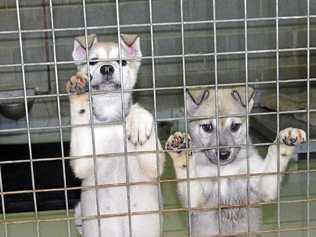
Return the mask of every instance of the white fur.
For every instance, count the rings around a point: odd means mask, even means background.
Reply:
[[[98,194],[99,205],[101,215],[114,214],[122,214],[127,213],[127,193],[126,186],[103,188],[98,189],[98,193],[94,189],[82,192],[81,203],[82,217],[96,216],[97,212],[96,195]],[[94,161],[92,157],[92,141],[91,130],[89,126],[87,127],[78,127],[72,129],[71,145],[71,155],[76,157],[83,156],[91,156],[87,158],[74,159],[71,163],[75,175],[83,180],[82,186],[95,186],[94,165]],[[157,174],[157,160],[156,153],[128,155],[129,177],[129,182],[152,182],[160,175],[163,169],[164,159],[162,155],[160,157],[160,174]],[[96,154],[124,153],[124,146],[123,125],[102,126],[94,128]],[[108,157],[96,157],[96,164],[97,180],[99,185],[125,183],[126,178],[125,165],[125,156],[112,156]],[[159,211],[159,205],[158,198],[160,194],[157,185],[148,184],[138,185],[130,186],[131,212],[143,211]],[[159,214],[151,214],[149,215],[138,215],[132,216],[132,230],[133,236],[160,236]],[[111,234],[118,236],[128,236],[128,217],[119,217],[115,218],[105,218],[101,219],[101,233]],[[129,142],[127,144],[127,152],[142,151],[153,151],[156,146],[156,134],[152,132],[147,142],[143,145],[135,145]],[[83,221],[83,236],[97,236],[98,230],[98,221],[95,219]],[[138,105],[133,105],[129,116],[135,116],[134,111],[148,113]],[[140,134],[147,134],[140,128],[133,128]],[[74,118],[71,124],[76,125],[76,118]],[[146,140],[146,137],[141,137],[142,140]],[[153,120],[150,117],[145,119]]]
[[[265,158],[260,157],[256,150],[251,144],[251,139],[248,140],[248,153],[244,147],[237,151],[235,159],[230,163],[219,166],[220,174],[218,174],[218,166],[209,160],[205,153],[198,150],[192,150],[192,156],[186,157],[186,152],[176,152],[179,147],[182,148],[184,134],[178,132],[170,136],[166,144],[166,149],[168,149],[174,165],[177,179],[187,179],[187,169],[189,170],[189,179],[200,178],[196,180],[177,182],[178,193],[183,206],[193,208],[191,217],[192,231],[192,236],[197,237],[205,237],[214,236],[220,234],[219,225],[219,221],[221,225],[221,234],[230,235],[238,235],[249,231],[254,232],[258,231],[261,224],[261,211],[260,207],[251,207],[247,213],[247,201],[252,205],[260,202],[274,200],[277,196],[277,191],[278,171],[285,172],[289,161],[294,152],[295,146],[288,146],[290,138],[301,137],[293,144],[296,145],[306,140],[306,136],[304,131],[296,128],[288,128],[280,132],[280,139],[275,140],[280,142],[279,149],[279,157],[277,145],[271,145]],[[219,143],[226,145],[237,141],[237,144],[246,144],[246,123],[233,117],[219,120],[218,137]],[[210,146],[216,137],[215,126],[214,122],[214,130],[208,133],[201,131],[200,124],[210,123],[212,120],[202,120],[190,122],[189,127],[192,147],[206,147]],[[235,100],[231,98],[230,91],[223,91],[219,90],[220,94],[226,94],[219,98],[221,99],[220,103],[224,104],[227,109],[232,108],[236,110],[237,105],[233,107],[228,106],[231,100],[233,104]],[[188,108],[199,115],[203,112],[210,111],[210,105],[207,106],[202,103],[200,107]],[[229,132],[231,121],[243,123],[238,131],[234,132]],[[194,208],[211,208],[211,210],[203,211],[194,210]],[[247,180],[248,166],[249,160],[249,173],[256,176],[249,176],[249,184]],[[219,214],[218,207],[220,205],[226,206]],[[223,111],[225,108],[223,105],[220,109],[228,115],[231,111]],[[240,205],[243,207],[228,207],[231,205]],[[240,107],[240,113],[244,112],[244,108]],[[231,154],[234,154],[234,148],[231,148]],[[191,188],[188,197],[188,186]],[[220,184],[220,195],[218,195],[219,191],[219,182]],[[248,216],[250,225],[248,227]],[[212,104],[211,100],[207,103]],[[267,173],[275,173],[270,175]]]
[[[256,150],[250,146],[248,152],[250,174],[259,174],[249,178],[249,204],[255,204],[264,201],[274,200],[277,196],[277,183],[278,179],[276,174],[262,176],[261,173],[277,173],[277,163],[279,159],[280,168],[279,171],[284,172],[291,157],[294,151],[294,147],[280,144],[280,156],[278,160],[277,146],[272,144],[269,148],[265,159],[259,156]],[[218,190],[217,167],[214,165],[198,165],[196,161],[205,157],[199,152],[193,152],[193,156],[189,158],[189,177],[193,179],[196,178],[214,178],[211,180],[202,179],[189,182],[190,188],[190,208],[218,208]],[[224,178],[226,176],[247,174],[247,167],[246,150],[242,150],[234,162],[225,166],[220,166],[220,193],[221,205],[246,205],[247,197],[247,179],[245,175],[243,179],[238,177]],[[221,234],[238,234],[248,232],[247,208],[230,208],[221,210]],[[199,212],[193,210],[192,221],[192,229],[194,237],[214,236],[219,234],[218,219],[218,210]],[[184,166],[185,162],[185,155],[169,152],[173,158],[177,179],[187,179],[187,168]],[[258,231],[261,224],[261,212],[260,208],[249,208],[250,232]],[[183,205],[188,208],[189,199],[187,189],[188,187],[188,182],[178,182],[178,193]],[[291,127],[280,132],[281,139],[287,135],[289,128],[294,136],[299,131]],[[306,139],[304,131],[300,130],[303,136],[302,141]],[[282,180],[282,176],[280,176],[280,181]],[[178,161],[182,158],[182,162]],[[179,158],[180,155],[184,157]]]
[[[91,188],[82,192],[80,205],[76,209],[76,217],[82,216],[82,235],[86,237],[96,237],[100,230],[101,236],[112,236],[118,237],[129,236],[128,197],[126,179],[127,175],[130,182],[152,182],[148,184],[138,184],[129,186],[130,212],[158,211],[160,191],[157,185],[152,183],[162,174],[164,163],[164,153],[156,154],[156,142],[161,151],[161,146],[156,134],[153,130],[153,116],[138,104],[131,105],[126,120],[126,137],[131,138],[124,141],[124,126],[121,122],[116,125],[104,125],[95,114],[96,110],[109,121],[116,121],[121,115],[121,105],[120,94],[109,93],[99,96],[100,100],[93,96],[93,102],[94,116],[90,116],[90,106],[87,94],[70,96],[71,116],[71,122],[73,126],[82,124],[87,126],[73,127],[71,133],[71,155],[78,158],[71,160],[71,166],[76,176],[82,180],[82,186]],[[148,236],[156,237],[160,236],[160,217],[158,213],[152,214],[131,215],[132,236]],[[123,71],[123,76],[128,78],[122,79],[132,88],[136,81],[139,62],[135,62],[124,69],[132,72]],[[106,58],[105,52],[115,52],[117,57],[117,44],[98,43],[96,46]],[[92,136],[93,132],[95,144],[95,160],[93,156],[93,149]],[[113,185],[110,187],[92,188],[96,184],[101,185]],[[89,122],[93,119],[95,126],[92,132]],[[127,107],[131,100],[129,94],[125,104]],[[128,162],[128,176],[126,172],[126,158]],[[95,218],[98,214],[102,215],[99,219]],[[90,51],[95,54],[95,47]],[[87,69],[78,67],[83,72]],[[125,152],[136,152],[132,154],[126,154]],[[157,158],[160,165],[158,170],[157,163]],[[106,215],[118,215],[115,217],[110,217]],[[150,151],[150,153],[135,153]],[[126,151],[124,149],[126,143]]]

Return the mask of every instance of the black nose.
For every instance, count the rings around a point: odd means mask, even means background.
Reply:
[[[230,155],[230,151],[225,149],[220,149],[219,152],[219,159],[223,161],[227,160],[228,159]]]
[[[112,65],[103,65],[102,67],[101,65],[100,71],[102,75],[112,75],[114,73],[114,69]]]

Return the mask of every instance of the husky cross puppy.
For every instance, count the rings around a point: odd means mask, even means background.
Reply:
[[[187,92],[186,101],[188,114],[191,118],[196,116],[200,118],[190,120],[188,126],[190,137],[184,133],[178,132],[170,136],[165,146],[173,160],[174,167],[176,172],[177,179],[187,179],[187,169],[189,169],[189,178],[203,178],[189,181],[190,187],[190,198],[188,197],[186,181],[178,183],[178,193],[183,205],[187,207],[190,199],[190,207],[193,208],[191,216],[192,226],[192,233],[194,237],[208,237],[220,234],[232,236],[245,234],[248,230],[248,213],[250,222],[249,230],[253,233],[259,230],[261,219],[261,209],[252,205],[247,213],[247,191],[249,195],[249,204],[255,204],[262,201],[274,200],[277,195],[277,174],[258,175],[264,173],[277,172],[278,162],[281,173],[285,171],[296,145],[306,141],[306,136],[304,130],[293,128],[288,128],[281,131],[278,140],[280,144],[279,149],[279,158],[277,145],[270,145],[265,159],[259,156],[255,148],[251,145],[251,141],[246,134],[246,118],[235,116],[246,113],[246,87],[237,87],[239,88],[219,89],[217,99],[219,115],[224,117],[220,117],[217,124],[215,116],[215,91],[211,89],[202,91]],[[248,92],[249,97],[248,108],[250,113],[254,102],[254,90],[249,87]],[[205,147],[204,150],[192,150],[192,155],[188,155],[189,165],[186,164],[186,151],[182,151],[184,147],[201,148]],[[249,159],[249,172],[258,176],[250,176],[247,183],[247,154]],[[220,171],[220,197],[218,193],[218,167]],[[216,147],[216,138],[218,134],[219,150],[209,147]],[[206,211],[199,211],[194,208],[210,208]],[[245,147],[247,136],[248,140],[248,154]],[[223,206],[219,215],[218,204]],[[205,117],[211,119],[200,119]]]
[[[141,56],[140,41],[139,37],[132,35],[121,35],[121,51],[122,61],[117,60],[119,56],[119,45],[113,42],[99,42],[94,34],[88,37],[89,66],[78,62],[86,59],[85,37],[76,38],[74,42],[73,58],[78,64],[78,73],[67,82],[66,89],[71,94],[70,99],[71,121],[72,128],[71,133],[71,146],[70,154],[75,157],[86,156],[83,158],[73,159],[70,164],[76,176],[81,179],[83,187],[89,186],[91,188],[82,190],[80,205],[75,208],[76,224],[83,226],[77,229],[86,237],[105,236],[126,237],[131,231],[133,236],[149,236],[156,237],[160,236],[160,218],[157,212],[131,216],[131,230],[129,229],[128,204],[129,199],[131,212],[150,212],[159,210],[159,201],[160,189],[154,182],[162,174],[164,163],[164,154],[159,155],[159,167],[157,167],[157,158],[156,153],[146,153],[142,151],[152,151],[156,149],[156,135],[152,128],[153,124],[153,118],[151,114],[139,105],[132,103],[132,96],[130,92],[125,92],[123,101],[121,95],[121,88],[128,90],[133,88],[136,82],[138,70],[141,63],[139,59]],[[124,103],[126,111],[126,132],[129,139],[127,143],[127,152],[143,152],[128,154],[128,175],[126,172],[124,150],[124,130],[122,122],[122,103]],[[96,167],[94,167],[92,134],[90,123],[93,119],[94,125],[94,135],[96,158]],[[87,94],[88,86],[88,79],[93,90],[101,93],[93,94],[91,105]],[[126,183],[126,175],[131,183],[142,182],[142,184],[135,184],[130,186],[128,195]],[[120,63],[123,76],[121,84],[120,76]],[[98,185],[105,185],[97,188],[93,187],[96,181]],[[78,217],[83,217],[82,224]],[[106,126],[105,122],[113,122]],[[91,117],[90,110],[94,111]],[[109,153],[112,156],[104,156]],[[103,216],[96,218],[98,214]],[[90,75],[86,76],[89,70]]]

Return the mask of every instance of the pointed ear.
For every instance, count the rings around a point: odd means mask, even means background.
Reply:
[[[135,57],[141,57],[142,55],[140,44],[140,38],[138,35],[132,34],[121,34],[121,47],[125,49],[127,53],[128,57],[132,58]]]
[[[247,102],[246,93],[246,87],[235,87],[237,88],[233,88],[231,92],[231,95],[234,99],[235,100],[240,103],[242,107],[246,108],[247,107],[246,103],[248,102],[248,107],[249,113],[252,109],[254,104],[254,100],[255,92],[254,88],[250,87],[248,87],[248,100]]]
[[[87,38],[88,43],[86,46],[86,40],[85,36],[79,36],[74,39],[74,46],[73,50],[72,55],[74,61],[81,61],[86,59],[86,51],[87,47],[88,49],[92,48],[93,45],[97,43],[97,36],[94,34],[90,34],[92,35],[88,35]],[[79,62],[75,64],[80,64]]]
[[[206,90],[187,90],[186,102],[187,110],[190,115],[193,115],[195,111],[204,101],[208,99],[210,93],[208,89],[204,89]]]

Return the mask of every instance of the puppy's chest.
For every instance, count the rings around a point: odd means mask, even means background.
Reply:
[[[236,222],[245,217],[246,213],[246,209],[244,207],[247,203],[247,189],[243,181],[241,180],[230,178],[224,179],[223,177],[220,182],[221,186],[220,191],[221,195],[220,199],[220,203],[223,207],[221,210],[221,217],[223,221]],[[217,182],[213,182],[209,185],[211,192],[209,197],[210,197],[208,201],[210,206],[214,206],[215,203],[218,203],[218,197],[215,193],[218,193],[218,189]]]
[[[235,180],[231,178],[226,180],[225,181],[223,189],[224,187],[221,197],[222,206],[223,204],[225,207],[222,212],[222,218],[224,221],[237,222],[241,219],[245,217],[246,213],[246,209],[244,207],[247,203],[247,189],[243,182],[239,180]]]
[[[109,126],[102,126],[95,128],[95,134],[96,152],[99,154],[116,153],[120,153],[124,152],[124,133],[123,126],[121,125],[113,125]]]
[[[124,127],[125,126],[121,125],[112,126],[100,127],[95,130],[96,144],[96,153],[99,155],[104,154],[109,156],[100,159],[98,169],[100,173],[99,179],[103,182],[125,182],[126,176],[126,157],[128,160],[129,176],[132,181],[137,178],[143,177],[140,173],[138,163],[135,155],[131,154],[127,154],[127,157],[125,156],[126,152],[132,151],[131,145],[127,140],[124,135]],[[124,145],[126,140],[126,146]],[[106,173],[106,175],[103,174]]]

